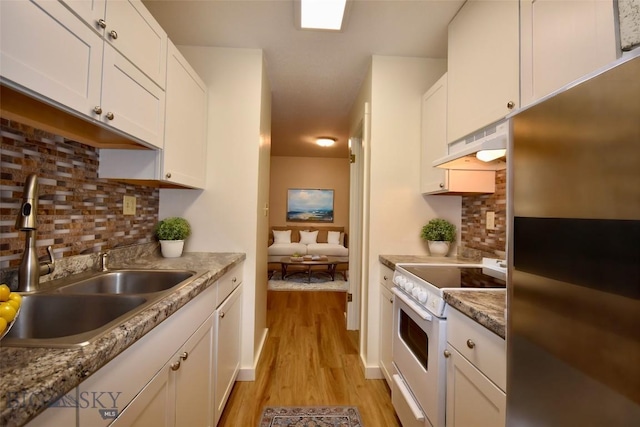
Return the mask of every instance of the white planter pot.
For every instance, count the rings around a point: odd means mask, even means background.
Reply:
[[[161,250],[163,256],[167,258],[172,258],[179,257],[182,255],[184,244],[184,240],[160,240]]]
[[[428,245],[431,256],[437,256],[444,257],[448,254],[450,247],[450,242],[446,241],[428,241]]]

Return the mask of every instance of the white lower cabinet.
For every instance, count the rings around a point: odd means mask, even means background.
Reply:
[[[184,345],[163,367],[117,418],[111,426],[130,426],[134,427],[161,426],[171,427],[176,426],[210,426],[212,413],[210,409],[213,368],[211,351],[213,342],[213,323],[214,315],[211,315],[189,339]]]
[[[392,357],[393,313],[393,301],[394,297],[390,290],[382,283],[380,286],[380,342],[380,367],[389,387],[392,387],[393,376],[396,372],[392,362]],[[383,266],[381,266],[381,275],[383,268],[392,271]]]
[[[487,329],[453,309],[448,313],[447,330],[448,343],[446,352],[447,370],[446,423],[447,427],[500,427],[506,424],[506,349],[504,340]]]
[[[51,407],[34,419],[28,426],[52,425],[88,427],[115,426],[216,426],[237,376],[240,364],[242,285],[242,263],[232,269],[190,302],[90,376],[63,398],[72,403],[71,407]]]
[[[240,331],[242,308],[242,285],[239,285],[222,303],[214,314],[214,330],[215,340],[213,345],[214,377],[213,381],[214,385],[214,421],[213,425],[217,425],[234,384],[240,367],[240,350],[241,338]],[[188,423],[182,425],[203,425],[195,423]]]

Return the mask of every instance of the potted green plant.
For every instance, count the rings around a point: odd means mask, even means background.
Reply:
[[[158,222],[155,233],[160,242],[162,255],[167,258],[180,257],[182,254],[184,246],[184,241],[191,233],[191,229],[190,225],[186,219],[179,217],[170,217]]]
[[[435,218],[422,227],[421,233],[421,237],[428,242],[429,250],[432,256],[447,256],[450,248],[450,243],[455,240],[456,232],[456,227],[445,219]]]

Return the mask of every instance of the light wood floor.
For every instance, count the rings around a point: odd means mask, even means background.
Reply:
[[[296,292],[270,291],[268,295],[268,310],[267,319],[269,334],[257,370],[257,379],[253,382],[237,382],[230,397],[218,426],[223,427],[256,427],[265,406],[301,406],[340,405],[357,406],[365,427],[389,427],[400,426],[392,407],[389,390],[384,380],[365,380],[358,353],[357,333],[345,330],[345,292]]]

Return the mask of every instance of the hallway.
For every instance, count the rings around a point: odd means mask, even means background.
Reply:
[[[393,427],[399,425],[392,406],[388,388],[384,380],[365,380],[358,353],[357,333],[344,330],[345,293],[340,292],[311,292],[269,291],[267,319],[269,335],[258,366],[256,382],[237,382],[218,425],[220,427],[256,427],[264,406],[314,406],[331,405],[358,406],[365,427]]]

